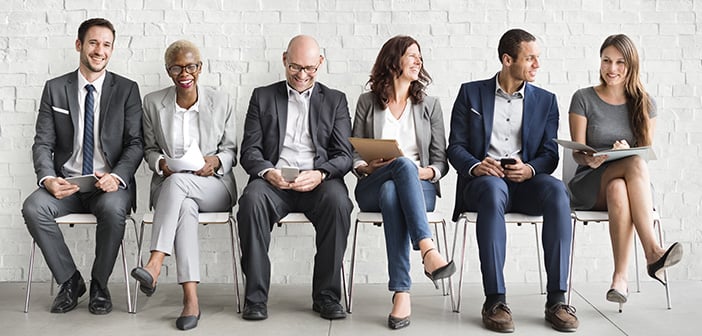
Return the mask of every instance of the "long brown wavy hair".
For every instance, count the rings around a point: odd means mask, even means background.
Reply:
[[[421,53],[421,48],[418,42],[413,38],[409,36],[398,35],[385,42],[380,51],[374,64],[367,84],[375,95],[378,104],[383,107],[386,107],[390,97],[394,95],[394,79],[402,76],[402,70],[400,66],[400,59],[411,45],[416,44]],[[425,90],[426,86],[431,83],[431,79],[422,62],[422,66],[418,76],[418,80],[414,81],[410,84],[409,96],[413,104],[421,103],[426,95]]]
[[[636,146],[648,146],[652,144],[652,135],[649,128],[650,120],[650,111],[653,109],[650,97],[644,88],[640,78],[640,59],[636,48],[632,40],[627,36],[622,34],[608,36],[603,43],[600,49],[600,56],[607,47],[612,46],[622,53],[627,67],[627,76],[624,87],[629,115],[630,125],[636,141]],[[606,84],[600,70],[600,81],[601,85],[606,86]]]

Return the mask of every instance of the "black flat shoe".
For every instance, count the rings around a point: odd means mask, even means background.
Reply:
[[[606,296],[606,300],[610,302],[614,302],[619,304],[619,311],[621,314],[623,306],[628,300],[628,290],[626,294],[621,292],[614,288],[612,288],[607,291]]]
[[[682,245],[675,241],[668,249],[662,257],[655,262],[647,266],[648,275],[653,278],[659,281],[661,284],[666,285],[666,283],[663,279],[665,269],[676,264],[681,260],[683,253],[683,249]]]
[[[131,276],[135,279],[140,283],[139,287],[142,292],[148,297],[152,296],[156,290],[156,285],[154,284],[154,280],[150,273],[146,269],[142,267],[135,267],[131,272]]]
[[[65,313],[74,309],[78,303],[78,298],[86,293],[86,286],[82,277],[78,271],[76,271],[71,278],[62,284],[59,291],[52,304],[50,312],[53,313]]]
[[[177,318],[176,323],[176,327],[180,330],[188,330],[197,327],[201,314],[201,312],[199,312],[197,316],[189,315],[191,316],[181,316]]]
[[[393,330],[404,328],[410,325],[410,315],[405,316],[407,317],[399,318],[394,316],[390,314],[388,316],[388,327]],[[392,302],[394,305],[395,295],[399,292],[395,292],[392,297]]]
[[[455,273],[456,269],[454,262],[450,261],[445,265],[438,268],[431,272],[425,270],[424,273],[433,283],[436,289],[440,289],[439,288],[437,281],[443,279],[447,278],[451,276]],[[430,250],[425,251],[422,257],[423,264],[425,258],[428,253],[437,249],[433,248],[428,249]]]

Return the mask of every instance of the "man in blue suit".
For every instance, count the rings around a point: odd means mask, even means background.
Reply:
[[[506,233],[504,213],[512,211],[533,215],[544,215],[543,236],[544,260],[548,276],[545,318],[558,331],[575,331],[579,325],[574,308],[565,304],[571,236],[569,197],[563,183],[550,175],[557,166],[559,158],[556,144],[551,140],[557,136],[559,113],[555,95],[531,84],[539,67],[539,50],[534,36],[524,30],[514,29],[505,33],[500,39],[498,53],[503,68],[496,76],[490,79],[462,84],[452,111],[449,142],[447,153],[450,163],[458,172],[454,221],[462,211],[478,212],[478,219],[476,228],[484,290],[486,299],[481,312],[483,323],[490,331],[513,332],[514,324],[506,300],[503,270],[505,259]]]

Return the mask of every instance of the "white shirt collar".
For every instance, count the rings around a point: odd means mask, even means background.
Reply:
[[[92,84],[94,87],[98,95],[101,93],[106,75],[106,71],[102,73],[102,75],[96,79],[96,80],[91,83],[85,78],[79,70],[78,71],[78,82],[79,90],[85,90],[85,86],[88,84]]]

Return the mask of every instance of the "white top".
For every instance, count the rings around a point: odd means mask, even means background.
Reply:
[[[414,119],[412,116],[411,102],[408,98],[405,107],[399,119],[396,119],[388,107],[384,111],[385,117],[383,127],[381,131],[381,139],[396,139],[405,157],[411,159],[418,167],[420,166],[419,149],[417,143]]]
[[[276,165],[276,169],[287,166],[299,168],[301,170],[310,170],[314,169],[314,158],[316,154],[316,150],[313,143],[309,127],[309,110],[311,94],[314,87],[301,93],[297,92],[288,85],[288,109],[285,136],[282,149],[280,153],[280,157]]]

